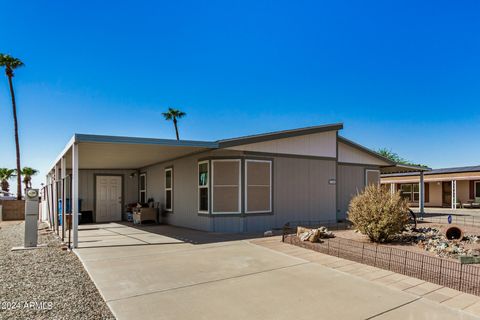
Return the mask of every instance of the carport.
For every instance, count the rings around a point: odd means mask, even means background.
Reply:
[[[48,220],[51,226],[64,241],[67,231],[61,226],[67,215],[71,213],[72,221],[72,228],[71,235],[73,248],[78,248],[79,200],[79,188],[82,182],[80,172],[84,170],[94,170],[97,174],[113,172],[113,170],[120,170],[124,173],[128,173],[129,179],[138,179],[140,169],[153,164],[160,163],[188,155],[218,148],[218,143],[214,142],[142,138],[75,134],[68,143],[53,163],[46,177],[46,184],[42,190],[44,205],[48,213]],[[137,191],[132,191],[132,198],[138,197]],[[125,199],[120,199],[123,208]],[[59,206],[59,199],[64,205]]]

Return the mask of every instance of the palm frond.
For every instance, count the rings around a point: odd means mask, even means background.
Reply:
[[[7,54],[4,54],[0,53],[0,66],[4,66],[8,67],[12,69],[16,69],[16,68],[24,66],[24,64],[20,59],[16,58],[13,57]]]

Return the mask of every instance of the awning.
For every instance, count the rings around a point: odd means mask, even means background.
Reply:
[[[395,165],[383,167],[380,169],[382,175],[387,174],[409,173],[418,173],[429,171],[432,169],[427,167],[421,166],[417,166],[401,164],[395,164]]]

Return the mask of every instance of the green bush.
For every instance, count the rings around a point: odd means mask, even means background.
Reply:
[[[354,197],[350,202],[348,214],[348,219],[353,223],[354,227],[362,233],[366,235],[374,242],[384,242],[388,241],[390,237],[401,232],[409,221],[407,200],[401,198],[399,193],[392,194],[391,192],[377,185],[370,185],[365,188],[363,192]]]

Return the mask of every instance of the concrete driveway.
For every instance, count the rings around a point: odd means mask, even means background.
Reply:
[[[359,278],[295,257],[253,244],[243,236],[213,234],[165,226],[156,226],[136,228],[120,224],[108,224],[83,227],[80,231],[80,247],[76,252],[117,319],[326,319],[470,319],[474,318],[443,306],[420,299],[416,296]]]

